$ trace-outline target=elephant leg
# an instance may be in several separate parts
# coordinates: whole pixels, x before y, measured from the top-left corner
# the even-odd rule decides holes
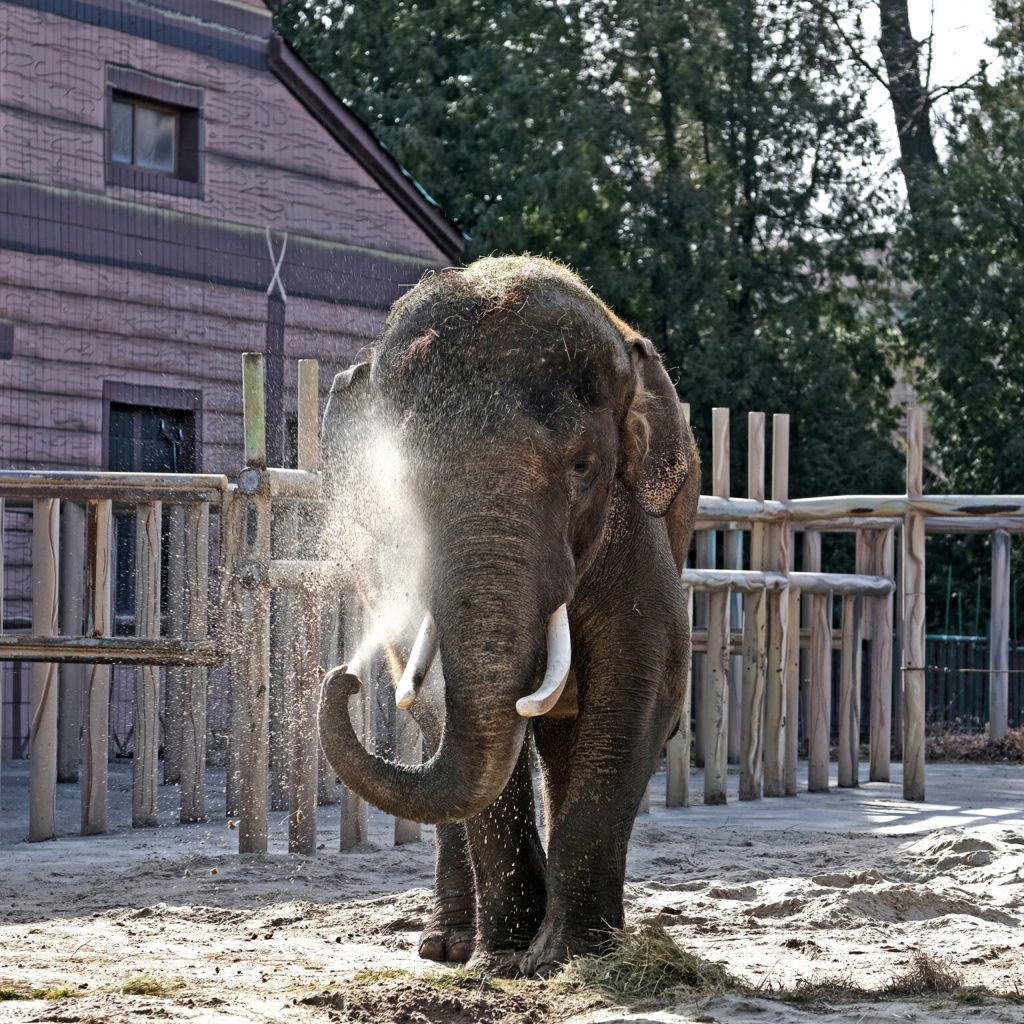
[[[421,958],[441,962],[464,963],[472,957],[475,941],[476,907],[475,886],[464,823],[438,824],[435,830],[435,864],[434,909],[420,936],[418,950]],[[423,734],[425,746],[431,755],[439,745],[443,722],[430,700],[422,699],[414,706],[413,715]]]
[[[537,831],[528,742],[524,745],[509,782],[498,800],[482,813],[465,823],[477,894],[476,951],[470,964],[497,974],[514,975],[519,973],[521,956],[536,935],[545,913],[545,858]]]
[[[636,717],[636,710],[603,707],[598,715],[580,716],[568,747],[557,741],[567,738],[564,729],[537,729],[539,751],[545,761],[548,790],[547,909],[542,926],[523,961],[524,974],[548,974],[572,955],[585,955],[599,949],[611,928],[622,927],[626,850],[638,809],[662,742],[662,732],[652,708],[638,732],[624,732]]]
[[[419,954],[421,958],[442,962],[465,963],[470,959],[474,949],[476,906],[474,883],[464,824],[458,823],[436,826],[434,910],[419,939]]]

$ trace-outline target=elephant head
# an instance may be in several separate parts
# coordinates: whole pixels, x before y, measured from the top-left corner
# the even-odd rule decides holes
[[[336,378],[324,423],[325,465],[350,457],[368,417],[395,433],[406,458],[408,500],[416,505],[423,525],[426,567],[418,596],[436,633],[444,674],[445,725],[437,752],[422,766],[400,765],[366,752],[353,732],[346,707],[357,673],[339,673],[325,683],[320,714],[322,747],[340,779],[384,811],[424,822],[462,821],[484,810],[502,792],[517,761],[528,715],[546,709],[558,696],[536,693],[542,676],[550,691],[568,666],[567,606],[610,534],[623,527],[630,501],[651,516],[663,516],[692,469],[695,452],[673,387],[652,344],[620,321],[567,269],[543,259],[518,257],[483,259],[462,270],[434,272],[394,305],[371,359]]]

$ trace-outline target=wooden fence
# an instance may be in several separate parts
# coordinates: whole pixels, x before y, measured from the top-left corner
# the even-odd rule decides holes
[[[226,813],[238,819],[239,852],[266,851],[269,809],[289,810],[289,850],[312,855],[316,847],[316,806],[337,799],[335,781],[319,756],[316,707],[323,665],[336,664],[360,633],[358,603],[337,598],[355,583],[341,565],[308,558],[303,513],[320,500],[317,363],[299,361],[297,469],[266,466],[263,357],[243,355],[244,466],[238,475],[0,472],[0,500],[32,503],[32,617],[30,634],[0,634],[0,659],[32,662],[29,840],[52,838],[59,759],[73,757],[79,733],[59,734],[57,663],[83,665],[80,743],[83,834],[106,831],[109,665],[130,664],[135,667],[133,826],[155,825],[160,665],[165,666],[164,781],[180,781],[182,822],[205,818],[207,668],[227,665],[230,703]],[[804,723],[810,791],[828,790],[833,721],[837,722],[839,785],[858,785],[862,713],[869,721],[868,779],[888,780],[895,711],[906,800],[925,798],[925,537],[930,532],[984,532],[993,535],[992,640],[987,671],[991,735],[1005,735],[1008,717],[1009,535],[1024,530],[1024,496],[923,495],[923,415],[917,408],[908,417],[906,494],[788,498],[788,416],[773,416],[769,498],[766,489],[766,420],[763,413],[749,413],[747,497],[732,496],[729,477],[729,411],[714,409],[711,466],[705,469],[713,493],[700,498],[695,564],[682,572],[689,591],[695,654],[690,698],[667,750],[669,806],[688,806],[691,754],[704,766],[704,803],[725,803],[728,761],[739,760],[740,800],[797,794],[798,723]],[[135,637],[112,635],[112,509],[114,502],[134,506],[137,524]],[[856,534],[855,573],[822,572],[822,534]],[[58,516],[61,501],[85,507],[80,551],[59,558]],[[365,837],[367,808],[359,797],[342,789],[341,848],[348,849]],[[167,564],[167,586],[182,597],[160,615],[161,522],[166,515],[179,561]],[[61,617],[62,567],[80,567],[82,609]],[[374,743],[374,694],[361,694],[351,702],[355,726],[368,744]],[[420,740],[405,715],[397,718],[397,755],[407,761],[420,756]],[[211,513],[218,515],[219,535],[212,579],[208,575]],[[838,715],[831,709],[833,650],[839,651]],[[396,842],[418,836],[416,824],[396,821]],[[901,704],[892,707],[894,661],[899,670]],[[79,636],[59,624],[84,622]],[[0,604],[3,591],[2,539],[0,535]],[[377,673],[390,697],[387,671]]]

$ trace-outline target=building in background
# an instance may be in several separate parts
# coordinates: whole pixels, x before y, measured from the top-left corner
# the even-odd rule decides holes
[[[83,469],[238,472],[242,457],[240,357],[244,350],[265,352],[268,390],[268,453],[272,463],[289,465],[294,457],[295,360],[305,357],[320,359],[322,387],[376,337],[389,305],[428,269],[452,263],[462,248],[462,235],[358,120],[274,33],[263,0],[0,0],[0,469]],[[7,502],[4,517],[3,629],[28,628],[29,510]],[[3,665],[3,757],[20,756],[27,739],[27,670]],[[118,612],[130,618],[131,529],[120,527]]]

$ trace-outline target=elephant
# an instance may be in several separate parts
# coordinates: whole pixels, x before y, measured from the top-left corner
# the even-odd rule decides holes
[[[367,670],[354,659],[328,674],[321,693],[319,723],[323,753],[344,784],[387,813],[437,826],[434,911],[419,941],[422,958],[470,964],[498,974],[548,975],[571,956],[596,951],[622,923],[626,847],[648,782],[679,719],[688,682],[690,636],[680,572],[692,535],[701,481],[697,450],[674,387],[652,343],[613,314],[570,269],[544,258],[485,257],[463,268],[431,272],[394,304],[370,357],[335,378],[323,425],[325,467],[356,453],[364,434],[385,423],[398,439],[407,463],[405,499],[417,508],[422,533],[423,569],[409,585],[424,617],[396,698],[420,723],[429,757],[421,764],[401,764],[365,750],[352,727],[348,702]],[[440,656],[444,687],[432,697],[420,683],[436,653]],[[532,766],[540,766],[544,841],[536,823]]]

